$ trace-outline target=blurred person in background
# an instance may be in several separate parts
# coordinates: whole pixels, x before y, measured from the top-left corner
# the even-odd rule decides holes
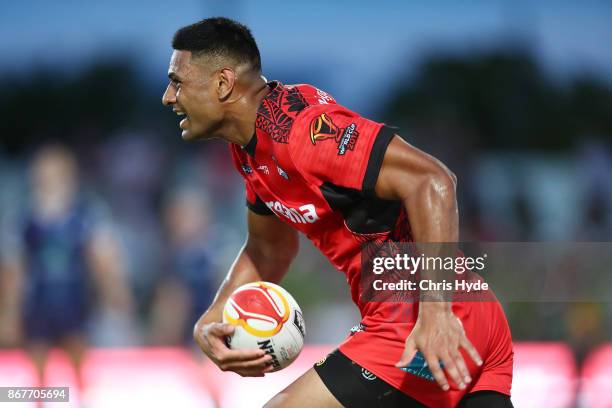
[[[209,252],[208,221],[208,207],[205,199],[200,191],[194,188],[182,187],[170,194],[164,203],[163,218],[165,229],[166,248],[164,270],[156,290],[151,313],[151,326],[150,339],[153,344],[162,345],[193,345],[193,327],[203,312],[213,300],[217,283],[217,275],[212,257]]]
[[[71,151],[61,145],[46,145],[36,153],[29,167],[30,193],[19,217],[13,221],[12,243],[4,242],[2,265],[3,326],[8,338],[4,342],[24,346],[32,357],[41,387],[46,384],[45,367],[50,348],[60,346],[66,351],[73,366],[78,387],[83,390],[82,364],[87,344],[87,330],[91,312],[97,307],[123,314],[131,314],[132,304],[131,295],[124,279],[121,252],[108,222],[86,198],[79,186],[77,161]]]

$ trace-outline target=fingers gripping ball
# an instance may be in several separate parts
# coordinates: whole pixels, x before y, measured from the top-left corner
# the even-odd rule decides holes
[[[280,370],[291,364],[298,356],[304,344],[305,326],[300,307],[292,296],[283,288],[275,284],[267,282],[253,282],[237,288],[232,294],[224,306],[223,321],[236,326],[234,333],[228,340],[228,346],[232,349],[245,349],[260,348],[272,357],[273,372]]]

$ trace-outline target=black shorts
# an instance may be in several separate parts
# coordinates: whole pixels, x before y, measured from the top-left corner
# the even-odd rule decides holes
[[[393,387],[347,357],[336,349],[324,359],[314,365],[315,370],[325,385],[334,396],[346,408],[394,407],[411,408],[416,407],[420,408],[426,406]],[[513,408],[509,396],[493,391],[479,391],[465,396],[457,407],[464,408]]]

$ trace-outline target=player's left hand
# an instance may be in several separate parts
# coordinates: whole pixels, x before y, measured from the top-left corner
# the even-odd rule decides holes
[[[406,340],[404,353],[395,367],[406,367],[414,357],[418,350],[423,354],[433,376],[441,388],[446,391],[450,388],[444,372],[445,371],[460,389],[465,389],[467,384],[471,382],[471,377],[459,349],[463,348],[477,365],[482,365],[482,360],[476,349],[467,338],[461,321],[449,310],[442,310],[437,307],[432,310],[421,310],[418,318],[412,331]],[[444,364],[444,371],[441,367],[440,363]]]

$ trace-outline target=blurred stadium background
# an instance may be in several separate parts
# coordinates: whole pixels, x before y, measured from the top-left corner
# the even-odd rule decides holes
[[[310,83],[331,93],[340,103],[372,119],[399,126],[417,146],[440,158],[457,174],[462,241],[612,241],[612,4],[608,1],[568,2],[491,1],[418,3],[379,1],[376,5],[344,1],[292,4],[270,1],[208,1],[93,2],[31,1],[6,3],[0,16],[0,135],[0,385],[35,385],[35,370],[23,351],[33,343],[18,327],[14,304],[18,272],[32,258],[58,266],[81,261],[96,295],[77,307],[89,308],[85,337],[91,349],[83,362],[84,388],[88,406],[144,405],[157,406],[215,403],[230,407],[250,406],[275,392],[341,341],[358,319],[342,277],[306,241],[284,284],[304,309],[310,347],[295,367],[260,382],[220,373],[205,364],[188,340],[193,320],[209,301],[245,237],[243,187],[223,142],[188,144],[181,141],[176,116],[160,104],[171,49],[169,40],[176,29],[203,17],[225,15],[249,25],[260,47],[265,76],[287,83]],[[528,303],[504,303],[517,345],[515,406],[580,407],[612,406],[612,309],[611,302]],[[78,211],[83,242],[54,246],[34,255],[25,236],[29,209],[51,214],[71,199],[79,208],[66,204],[68,215]],[[75,383],[65,355],[55,350],[46,368],[49,384]],[[67,246],[91,245],[87,259],[75,261]]]

